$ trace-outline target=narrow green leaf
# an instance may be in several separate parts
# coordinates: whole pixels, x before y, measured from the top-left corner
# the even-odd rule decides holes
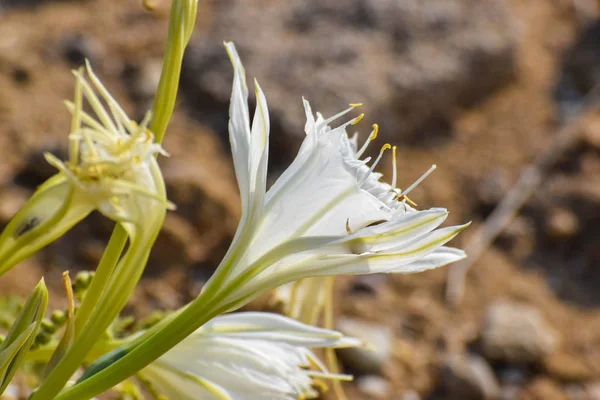
[[[35,287],[16,320],[11,327],[4,342],[0,346],[0,368],[6,367],[6,369],[0,369],[2,379],[0,387],[0,395],[5,390],[12,378],[23,361],[26,354],[31,346],[40,327],[48,302],[48,293],[43,278]]]

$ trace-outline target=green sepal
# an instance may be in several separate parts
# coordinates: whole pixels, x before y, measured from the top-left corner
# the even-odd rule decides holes
[[[36,286],[9,331],[4,341],[0,346],[0,394],[3,393],[21,364],[34,341],[36,335],[40,328],[46,309],[48,301],[48,293],[43,278]]]
[[[89,202],[76,198],[72,185],[63,174],[59,173],[49,179],[39,187],[33,195],[12,219],[0,236],[0,275],[5,273],[18,263],[59,237],[90,213],[93,208]]]
[[[79,383],[85,380],[108,367],[126,355],[128,352],[125,347],[120,347],[109,352],[105,354],[100,357],[89,366],[82,375],[76,382]]]

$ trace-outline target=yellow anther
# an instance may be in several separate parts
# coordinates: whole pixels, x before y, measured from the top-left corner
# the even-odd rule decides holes
[[[392,148],[392,146],[388,143],[387,143],[383,145],[380,151],[380,153],[382,153],[387,150]]]
[[[404,196],[406,200],[409,204],[413,206],[417,206],[417,203],[416,203],[409,198],[408,196]]]
[[[369,137],[370,140],[373,140],[377,138],[379,128],[377,123],[372,125],[373,130],[370,136]]]
[[[322,393],[326,393],[328,391],[329,387],[323,381],[318,379],[314,379],[313,382],[313,387],[314,387]]]
[[[350,103],[349,106],[354,108],[358,107],[363,106],[363,103]]]
[[[149,0],[142,0],[142,4],[145,10],[150,12],[155,11],[157,6],[153,1]]]
[[[362,113],[354,119],[351,123],[351,125],[355,125],[359,123],[363,118],[364,117],[364,113]]]

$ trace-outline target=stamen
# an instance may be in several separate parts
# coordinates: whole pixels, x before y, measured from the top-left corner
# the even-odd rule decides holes
[[[355,125],[359,123],[364,117],[364,113],[361,113],[358,117],[354,118],[350,123],[351,125]]]
[[[323,127],[321,126],[327,125],[331,122],[337,119],[353,110],[354,108],[356,108],[351,106],[345,110],[329,118],[322,121],[318,124],[317,123],[316,129],[319,130]]]
[[[110,110],[114,120],[117,124],[118,132],[124,134],[123,123],[125,123],[127,130],[131,133],[134,128],[131,123],[130,119],[125,112],[111,95],[109,92],[99,79],[94,73],[88,60],[86,60],[86,70],[93,85],[105,101]]]
[[[80,82],[77,78],[75,83],[74,104],[74,111],[72,116],[71,127],[71,133],[78,131],[81,127],[82,98],[82,91]],[[79,140],[76,140],[69,138],[69,160],[72,165],[77,165],[79,161]]]
[[[391,148],[391,144],[387,143],[383,145],[378,156],[372,165],[370,169],[370,173],[372,173],[374,169],[377,165],[381,159],[385,151]]]
[[[111,132],[117,131],[117,128],[106,111],[102,103],[96,94],[83,75],[83,73],[79,71],[73,71],[74,74],[80,82],[82,86],[83,95],[87,100],[90,105],[96,114],[101,123],[105,126],[105,128]]]
[[[378,124],[374,124],[372,125],[373,129],[371,133],[361,148],[356,154],[356,158],[360,158],[366,150],[371,141],[377,138],[378,132],[379,129]]]
[[[346,231],[349,234],[347,235],[352,235],[353,233],[349,225],[349,217],[346,221],[346,227],[345,225]]]
[[[397,177],[397,163],[396,154],[397,146],[393,146],[392,151],[392,158],[393,168],[392,177],[392,181],[391,185],[393,189],[396,189]]]
[[[410,192],[426,178],[436,169],[436,165],[434,164],[418,179],[412,184],[400,195],[406,197],[406,195]]]
[[[358,107],[363,106],[363,103],[350,103],[349,106],[354,108]]]

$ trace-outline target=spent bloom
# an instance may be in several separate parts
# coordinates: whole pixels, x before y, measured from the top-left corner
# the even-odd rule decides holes
[[[406,195],[421,179],[404,191],[398,188],[394,148],[394,166],[391,185],[381,181],[382,175],[374,170],[389,145],[384,145],[376,159],[362,158],[371,141],[376,138],[378,126],[374,125],[373,130],[365,142],[359,146],[357,135],[349,137],[345,129],[360,122],[362,115],[333,127],[333,123],[354,109],[355,105],[327,119],[319,114],[314,115],[308,102],[304,100],[306,136],[296,158],[267,192],[266,179],[268,159],[269,119],[265,96],[255,80],[257,108],[251,125],[247,100],[248,94],[244,69],[233,44],[225,43],[234,68],[229,127],[234,164],[242,201],[242,217],[232,244],[225,258],[205,290],[218,290],[223,302],[233,308],[259,293],[286,283],[307,277],[344,274],[391,273],[413,273],[444,265],[465,258],[464,251],[444,246],[467,225],[437,229],[449,213],[441,207],[420,211],[412,208]]]
[[[20,261],[58,237],[94,210],[121,224],[132,238],[139,233],[160,214],[158,210],[172,207],[166,200],[163,179],[155,155],[165,154],[161,147],[153,142],[153,135],[147,128],[150,114],[139,124],[131,120],[95,75],[88,64],[86,69],[87,77],[83,70],[74,71],[76,81],[74,101],[65,103],[72,116],[67,160],[63,162],[50,153],[45,154],[46,160],[58,169],[58,173],[43,183],[20,211],[15,216],[0,236],[0,273],[4,272]],[[94,114],[84,111],[84,98]]]
[[[151,384],[153,391],[170,399],[195,399],[199,398],[234,399],[306,399],[319,397],[319,389],[325,389],[323,379],[350,380],[350,376],[329,373],[310,349],[329,347],[337,348],[357,346],[361,344],[359,340],[345,337],[339,332],[313,327],[273,313],[253,312],[240,312],[217,317],[210,321],[140,372],[140,376]]]

